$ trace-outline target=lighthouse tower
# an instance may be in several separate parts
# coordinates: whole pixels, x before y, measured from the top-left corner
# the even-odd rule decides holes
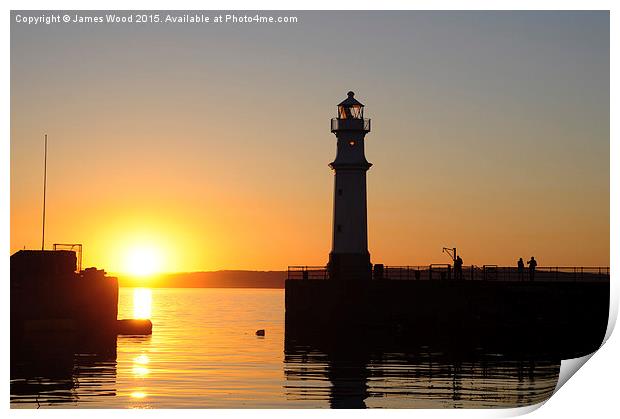
[[[340,280],[348,280],[371,279],[370,255],[368,251],[367,226],[367,211],[366,172],[372,165],[365,159],[364,146],[365,135],[370,131],[370,119],[364,119],[364,105],[354,98],[354,92],[348,92],[348,97],[338,105],[338,116],[331,120],[331,131],[337,136],[337,153],[336,158],[329,166],[335,171],[332,245],[328,266],[330,278]]]

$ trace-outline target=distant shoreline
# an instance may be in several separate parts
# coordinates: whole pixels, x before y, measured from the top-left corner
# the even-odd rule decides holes
[[[259,271],[237,270],[223,270],[221,271],[178,273],[166,274],[143,278],[118,275],[119,285],[121,287],[177,288],[247,288],[284,289],[284,284],[287,273],[286,271]]]
[[[280,289],[284,290],[284,287],[274,287],[252,286],[187,286],[153,286],[145,283],[140,285],[138,284],[122,285],[124,284],[119,285],[119,289],[122,288],[138,288],[161,289],[246,289],[269,290],[275,290]]]

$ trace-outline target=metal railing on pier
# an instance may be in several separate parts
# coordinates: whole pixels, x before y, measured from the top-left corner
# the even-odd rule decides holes
[[[459,273],[451,264],[434,264],[422,266],[386,266],[378,264],[374,265],[373,276],[375,280],[463,280],[476,281],[587,281],[610,280],[610,267],[537,267],[533,272],[526,268],[521,270],[515,267],[504,267],[496,265],[484,265],[480,267],[475,265],[463,266]],[[288,280],[322,280],[329,279],[329,272],[326,266],[289,266],[287,276]]]
[[[301,280],[316,279],[328,279],[329,276],[327,268],[324,266],[288,266],[287,279]]]
[[[532,271],[527,268],[521,270],[515,267],[504,267],[496,265],[484,265],[480,267],[475,265],[463,266],[460,273],[448,264],[432,264],[428,266],[409,266],[403,267],[385,266],[383,279],[394,280],[406,280],[410,279],[423,280],[466,280],[489,281],[576,281],[609,279],[610,275],[609,267],[538,267]]]

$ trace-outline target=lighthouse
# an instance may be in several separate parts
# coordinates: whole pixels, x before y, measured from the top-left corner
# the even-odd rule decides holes
[[[337,117],[331,120],[331,132],[335,134],[337,139],[337,152],[335,160],[328,165],[334,170],[334,185],[332,247],[330,252],[328,266],[330,278],[338,280],[363,280],[371,278],[371,270],[370,255],[368,251],[366,173],[372,165],[366,159],[364,151],[364,142],[366,134],[370,131],[370,119],[364,118],[364,105],[354,98],[354,92],[349,91],[347,98],[337,106]]]

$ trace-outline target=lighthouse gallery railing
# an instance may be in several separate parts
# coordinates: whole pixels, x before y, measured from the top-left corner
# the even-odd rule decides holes
[[[358,130],[362,130],[368,132],[371,130],[371,120],[367,118],[352,118],[348,119],[336,118],[331,118],[331,131]]]

